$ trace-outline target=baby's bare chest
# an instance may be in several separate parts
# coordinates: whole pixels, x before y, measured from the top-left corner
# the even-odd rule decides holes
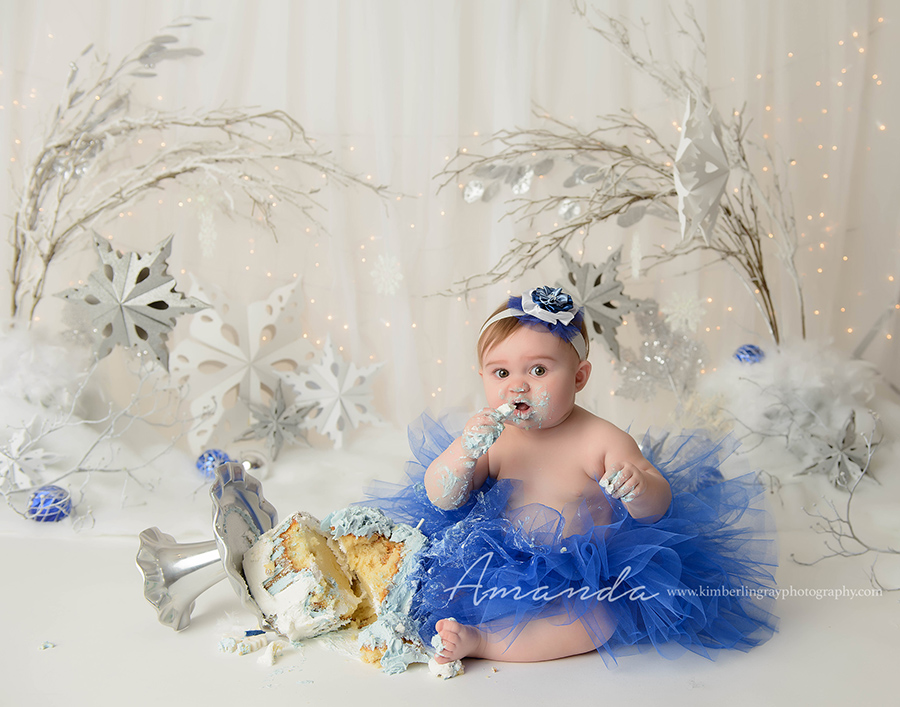
[[[492,451],[491,467],[498,479],[513,479],[521,482],[520,491],[514,505],[523,505],[536,502],[559,509],[568,504],[594,494],[599,487],[591,471],[591,459],[583,454],[577,454],[565,449],[549,449],[527,444],[508,444]]]

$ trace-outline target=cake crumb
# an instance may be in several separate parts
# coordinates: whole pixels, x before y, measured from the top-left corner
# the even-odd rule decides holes
[[[268,644],[268,639],[264,631],[251,630],[245,632],[244,636],[237,637],[227,636],[219,641],[218,648],[220,652],[244,655],[259,650]]]
[[[279,640],[273,640],[267,647],[257,660],[258,663],[268,666],[274,666],[278,657],[282,654],[284,650],[288,645],[287,641]]]
[[[440,664],[433,658],[427,663],[431,674],[444,680],[450,679],[464,673],[464,667],[461,660],[453,661],[449,663]]]

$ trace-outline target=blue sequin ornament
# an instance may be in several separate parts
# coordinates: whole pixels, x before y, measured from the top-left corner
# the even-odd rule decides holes
[[[210,449],[203,452],[199,457],[196,463],[197,469],[202,473],[204,477],[210,480],[214,478],[216,469],[222,464],[233,461],[224,451],[216,449]]]
[[[758,346],[751,344],[740,346],[734,353],[734,358],[743,363],[753,364],[761,361],[765,356],[764,351]]]
[[[72,510],[71,497],[67,489],[53,485],[47,485],[37,489],[32,494],[27,512],[28,517],[38,522],[57,522],[69,516]]]

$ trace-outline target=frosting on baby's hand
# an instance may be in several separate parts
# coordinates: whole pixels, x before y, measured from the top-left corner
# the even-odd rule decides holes
[[[512,413],[515,408],[511,403],[505,403],[494,410],[482,414],[487,421],[475,425],[473,430],[467,427],[461,439],[462,446],[468,457],[472,459],[477,459],[484,455],[497,440],[504,429],[503,421]]]
[[[627,466],[620,464],[616,464],[611,466],[604,477],[599,480],[599,484],[606,493],[613,498],[619,499],[626,503],[633,501],[641,493],[640,486],[640,471],[631,465]]]

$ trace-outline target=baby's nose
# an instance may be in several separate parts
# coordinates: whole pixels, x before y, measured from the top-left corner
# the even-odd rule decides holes
[[[517,381],[512,381],[509,386],[510,392],[515,393],[524,393],[529,390],[529,386],[527,381],[519,380]]]

